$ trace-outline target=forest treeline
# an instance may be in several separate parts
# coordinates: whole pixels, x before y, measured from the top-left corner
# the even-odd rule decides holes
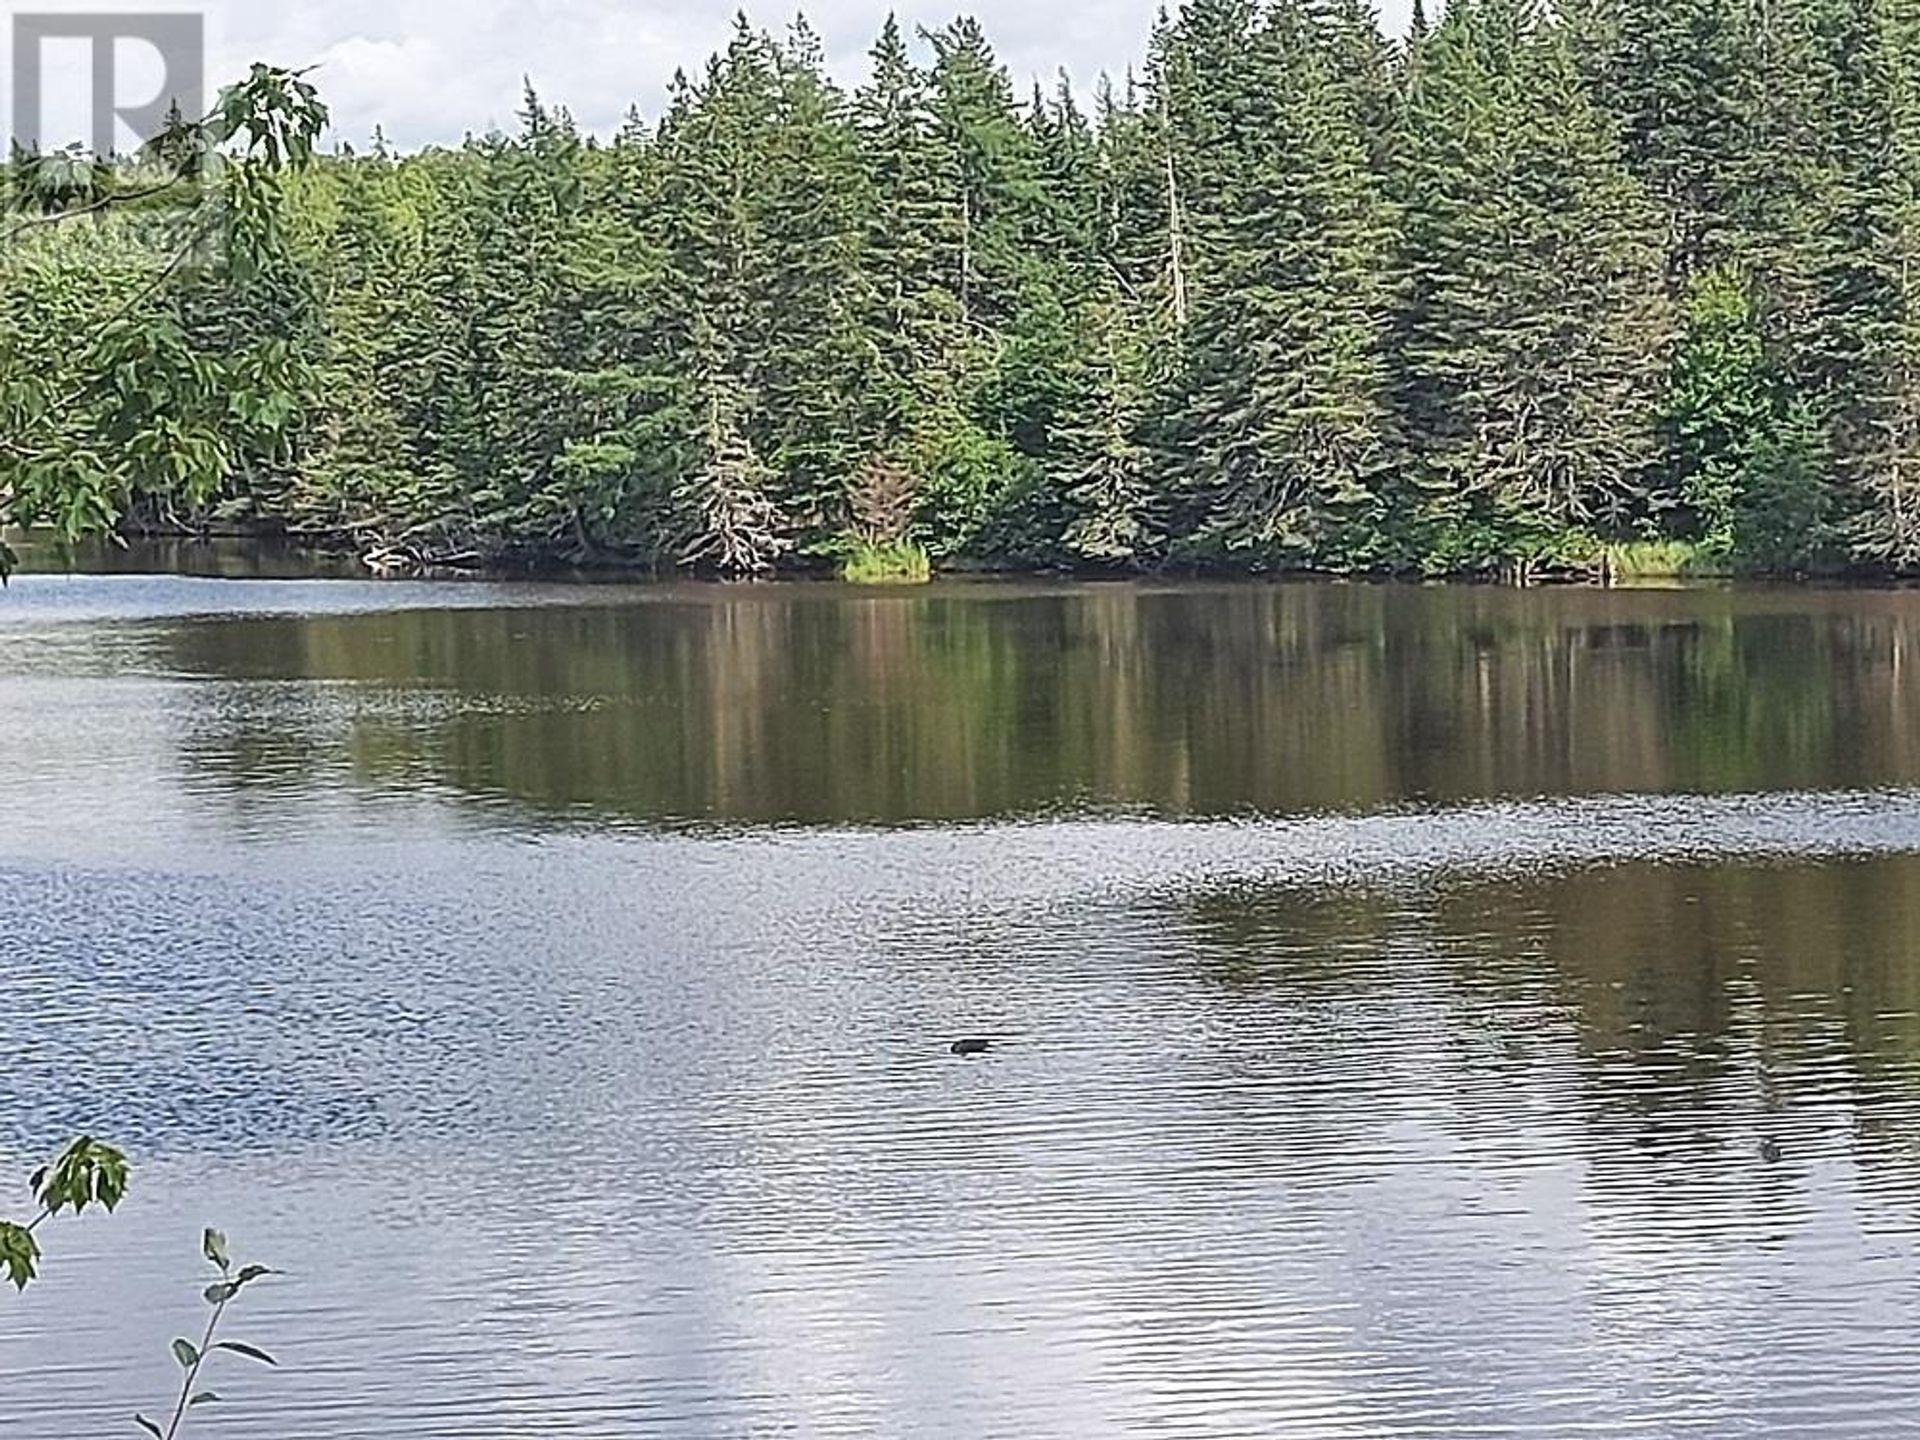
[[[529,92],[519,131],[411,154],[337,152],[287,180],[272,253],[240,274],[185,274],[145,297],[206,353],[268,355],[230,432],[231,478],[199,506],[148,500],[142,514],[276,526],[397,560],[617,560],[744,574],[815,562],[901,573],[922,564],[1477,573],[1587,564],[1622,541],[1708,567],[1920,569],[1920,0],[1463,0],[1390,40],[1361,0],[1195,0],[1158,24],[1136,76],[1020,96],[974,21],[911,37],[889,21],[858,88],[837,87],[803,21],[778,39],[742,20],[725,52],[673,85],[666,113],[597,139]],[[58,368],[63,327],[124,300],[97,258],[6,270],[8,355]]]

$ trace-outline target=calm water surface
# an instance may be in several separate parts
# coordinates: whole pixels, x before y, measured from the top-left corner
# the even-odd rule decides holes
[[[238,1440],[558,1436],[1893,1436],[1920,1432],[1920,594],[1748,590],[1536,593],[1356,587],[943,587],[920,593],[118,577],[24,577],[0,595],[0,1174],[21,1175],[72,1131],[109,1134],[136,1156],[136,1195],[117,1217],[50,1228],[45,1283],[0,1303],[0,1434],[11,1440],[120,1435],[171,1391],[167,1339],[197,1327],[200,1226],[289,1273],[248,1296],[233,1333],[279,1351],[281,1370],[228,1366],[201,1434]],[[982,1062],[947,1055],[957,1034],[999,1037]]]

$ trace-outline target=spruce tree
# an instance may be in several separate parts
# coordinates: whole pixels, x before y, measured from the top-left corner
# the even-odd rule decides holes
[[[1866,313],[1856,326],[1857,348],[1843,439],[1853,485],[1852,552],[1864,562],[1903,571],[1920,570],[1920,5],[1913,0],[1879,0],[1865,74],[1881,121],[1883,143],[1861,156],[1862,201],[1855,236],[1860,277],[1856,292],[1866,300]]]
[[[742,421],[746,401],[736,381],[722,369],[700,376],[705,409],[690,466],[677,483],[674,499],[684,530],[678,558],[682,564],[736,577],[766,573],[791,545],[786,523],[772,499],[776,476],[759,454]]]
[[[1064,551],[1075,561],[1104,566],[1132,566],[1148,560],[1162,543],[1151,508],[1156,464],[1141,434],[1147,411],[1150,376],[1146,339],[1135,310],[1127,302],[1119,286],[1111,281],[1083,303],[1074,361],[1066,379],[1071,389],[1070,417],[1059,428],[1049,455],[1049,480],[1062,499]]]
[[[254,519],[404,560],[604,557],[748,574],[842,552],[850,540],[1021,565],[1317,567],[1511,572],[1629,535],[1684,538],[1743,567],[1920,569],[1920,288],[1920,0],[1463,1],[1417,10],[1404,47],[1390,46],[1360,0],[1193,0],[1153,27],[1145,70],[1077,92],[1063,81],[1020,103],[981,26],[960,20],[909,43],[889,21],[864,86],[843,96],[804,21],[781,43],[742,20],[720,55],[675,86],[657,127],[635,116],[604,142],[529,93],[518,131],[407,155],[341,150],[291,185],[233,176],[259,232],[234,235],[251,268],[143,284],[112,228],[53,227],[0,276],[0,399],[15,513],[102,524],[133,494],[146,520]],[[114,178],[59,156],[18,157],[4,170],[28,222]],[[63,339],[125,305],[98,375],[78,387]],[[129,389],[112,377],[165,372],[168,385]]]
[[[1389,311],[1385,274],[1391,230],[1386,206],[1370,168],[1363,100],[1342,86],[1337,57],[1351,39],[1304,8],[1282,0],[1249,45],[1233,130],[1246,174],[1218,203],[1211,221],[1213,274],[1196,307],[1177,399],[1160,432],[1179,485],[1174,522],[1188,553],[1258,565],[1350,564],[1361,543],[1354,531],[1373,503],[1373,485],[1385,460],[1384,350]]]
[[[594,156],[586,175],[587,197],[564,267],[580,338],[565,376],[570,423],[558,465],[581,497],[596,548],[607,554],[661,562],[671,559],[674,531],[671,489],[698,422],[684,377],[685,351],[666,317],[678,314],[680,298],[668,249],[655,223],[661,207],[662,161],[653,133],[637,113],[631,112],[611,144]]]
[[[870,197],[863,254],[869,310],[865,326],[876,357],[871,384],[868,429],[877,451],[902,453],[927,414],[955,407],[963,324],[960,303],[940,264],[954,220],[944,193],[951,183],[941,146],[937,145],[926,74],[912,61],[897,22],[890,16],[871,56],[872,78],[855,96],[854,109],[864,181]]]
[[[1405,290],[1395,342],[1399,418],[1420,496],[1403,508],[1413,527],[1411,554],[1430,567],[1526,566],[1593,527],[1615,532],[1642,513],[1670,332],[1657,213],[1623,163],[1614,130],[1578,85],[1566,36],[1523,0],[1458,0],[1427,44],[1396,151],[1395,191],[1403,207]]]
[[[1767,100],[1751,83],[1755,25],[1750,11],[1722,0],[1668,0],[1652,5],[1630,0],[1576,0],[1563,11],[1570,41],[1596,101],[1617,124],[1627,161],[1669,220],[1668,256],[1676,287],[1710,267],[1732,262],[1742,255],[1747,186],[1752,176],[1752,137],[1757,111]]]
[[[757,573],[785,548],[804,519],[783,504],[781,477],[766,458],[778,420],[765,407],[767,385],[774,382],[779,353],[764,343],[780,275],[765,212],[766,193],[755,181],[755,161],[769,148],[781,107],[781,80],[776,46],[742,19],[726,52],[712,59],[700,83],[681,86],[662,126],[659,139],[660,223],[668,277],[659,323],[671,339],[670,410],[685,428],[675,449],[680,471],[670,482],[682,563],[711,565],[731,573]]]
[[[802,21],[775,60],[776,110],[769,132],[757,141],[762,157],[755,194],[766,257],[758,306],[759,381],[768,422],[766,457],[779,474],[782,503],[800,528],[820,539],[845,526],[847,481],[866,457],[862,410],[875,371],[867,326],[874,305],[864,254],[873,206],[842,94],[826,79],[819,42]]]

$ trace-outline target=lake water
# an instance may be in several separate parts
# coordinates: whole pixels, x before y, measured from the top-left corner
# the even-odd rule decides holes
[[[0,1435],[16,1440],[122,1435],[176,1383],[166,1341],[201,1323],[199,1228],[288,1273],[247,1293],[230,1333],[278,1352],[279,1370],[223,1361],[199,1433],[242,1440],[676,1436],[1894,1436],[1920,1426],[1920,594],[1762,590],[1516,592],[1355,586],[942,586],[925,591],[198,580],[129,575],[20,578],[0,596],[0,1174],[23,1203],[25,1173],[72,1132],[110,1136],[135,1157],[135,1194],[117,1216],[48,1226],[45,1281],[0,1303]],[[996,1038],[978,1061],[947,1053],[958,1035]]]

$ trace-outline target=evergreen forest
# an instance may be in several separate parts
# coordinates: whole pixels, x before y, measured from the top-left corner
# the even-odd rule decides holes
[[[244,263],[152,266],[118,223],[21,226],[0,276],[0,482],[19,521],[279,533],[402,569],[444,564],[629,564],[737,577],[813,568],[884,579],[964,567],[1504,576],[1650,567],[1779,573],[1920,571],[1920,0],[1461,0],[1390,38],[1362,0],[1194,0],[1155,26],[1137,74],[1019,94],[976,22],[911,34],[889,20],[858,86],[837,85],[804,21],[775,36],[741,18],[726,50],[673,84],[665,111],[597,137],[529,89],[517,131],[412,153],[341,146],[258,181]],[[13,189],[61,212],[48,157],[14,157]],[[115,379],[101,381],[80,332],[114,336]],[[22,436],[58,428],[58,454]]]

